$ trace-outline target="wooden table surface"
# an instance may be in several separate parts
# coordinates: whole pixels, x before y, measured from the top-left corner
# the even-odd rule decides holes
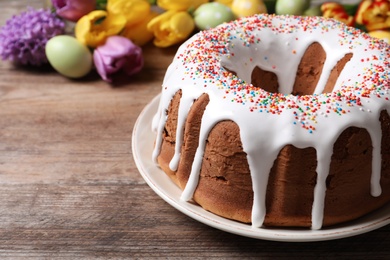
[[[104,82],[94,73],[82,80],[71,80],[61,76],[49,68],[17,68],[7,62],[0,62],[0,259],[11,258],[65,259],[152,258],[183,258],[187,257],[215,259],[239,257],[250,258],[312,258],[323,259],[338,256],[350,259],[390,259],[390,225],[362,235],[330,241],[305,243],[288,243],[253,239],[224,232],[202,224],[179,212],[164,201],[146,184],[136,167],[131,150],[132,130],[139,113],[160,91],[160,87],[165,71],[177,48],[159,49],[148,45],[144,49],[146,64],[142,72],[131,80],[120,80],[119,84],[112,86]],[[0,0],[0,25],[4,24],[7,19],[25,9],[27,4],[39,8],[43,1],[34,0],[16,1]]]

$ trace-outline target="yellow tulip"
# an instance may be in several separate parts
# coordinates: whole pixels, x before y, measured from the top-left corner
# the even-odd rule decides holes
[[[118,34],[124,27],[126,23],[126,18],[121,15],[109,15],[106,11],[100,10],[95,10],[86,15],[79,19],[75,27],[75,35],[78,40],[82,43],[88,46],[92,47],[96,47],[105,43],[106,39],[110,36]]]
[[[345,9],[341,4],[334,2],[327,2],[321,5],[322,16],[328,18],[332,18],[342,22],[348,25],[349,26],[353,26],[354,24],[354,17],[349,15]]]
[[[193,10],[205,3],[210,2],[207,0],[157,0],[157,5],[162,8],[166,10],[184,11]]]
[[[390,31],[380,30],[375,30],[377,31],[372,31],[368,33],[373,37],[384,40],[386,42],[390,44]]]
[[[127,26],[127,24],[125,28],[122,32],[121,35],[129,39],[134,43],[139,46],[142,46],[148,42],[153,39],[154,35],[153,32],[149,31],[147,28],[147,24],[154,18],[159,14],[155,12],[150,12],[145,18],[144,20],[139,23],[133,25]]]
[[[382,30],[386,30],[390,28],[390,0],[363,0],[360,4],[358,9],[356,13],[356,22],[365,26],[368,31]]]
[[[149,15],[151,6],[150,7],[150,3],[145,0],[109,0],[107,3],[107,10],[110,14],[119,15],[124,15],[127,21],[125,26],[130,26],[142,22],[145,18],[145,17]]]
[[[173,45],[182,41],[188,38],[195,28],[195,24],[191,15],[184,11],[178,11],[170,10],[156,17],[149,22],[147,26],[148,28],[155,36],[154,43],[157,47],[167,47]]]

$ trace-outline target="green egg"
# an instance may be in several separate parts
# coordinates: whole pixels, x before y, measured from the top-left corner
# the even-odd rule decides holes
[[[203,30],[216,27],[216,26],[225,22],[228,22],[234,19],[234,15],[229,7],[223,4],[216,2],[207,3],[203,4],[196,9],[194,13],[194,20],[196,25],[198,29]]]
[[[311,0],[293,0],[295,1],[289,0],[277,0],[275,8],[277,14],[281,15],[285,14],[296,15],[302,15],[306,9],[307,10],[310,6]]]
[[[75,38],[71,36],[65,35],[60,35],[52,38],[47,42],[45,50],[47,58],[52,67],[61,74],[67,77],[74,78],[79,78],[84,76],[89,73],[92,67],[92,56],[90,50],[86,46],[81,43]]]
[[[311,7],[310,8],[304,11],[303,15],[308,16],[320,16],[322,15],[321,6],[319,5]]]

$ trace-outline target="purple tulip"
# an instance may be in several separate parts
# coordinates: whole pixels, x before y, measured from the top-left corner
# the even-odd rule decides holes
[[[144,62],[142,54],[142,49],[127,38],[120,36],[112,36],[107,39],[105,44],[97,47],[94,52],[93,57],[95,66],[98,72],[102,79],[108,82],[112,82],[111,75],[119,71],[124,71],[128,75],[132,75],[139,72],[142,68]]]
[[[53,5],[56,10],[57,15],[67,20],[71,21],[76,22],[83,16],[89,13],[94,10],[95,10],[96,6],[96,0],[52,0]]]

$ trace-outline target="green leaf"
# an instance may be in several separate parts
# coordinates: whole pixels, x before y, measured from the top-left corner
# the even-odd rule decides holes
[[[358,9],[359,5],[360,4],[344,4],[343,6],[346,11],[350,16],[354,16],[356,13]]]
[[[263,1],[267,8],[267,12],[271,14],[276,12],[275,11],[276,0],[265,0]]]
[[[105,10],[107,5],[107,0],[96,0],[96,9],[99,10]]]

